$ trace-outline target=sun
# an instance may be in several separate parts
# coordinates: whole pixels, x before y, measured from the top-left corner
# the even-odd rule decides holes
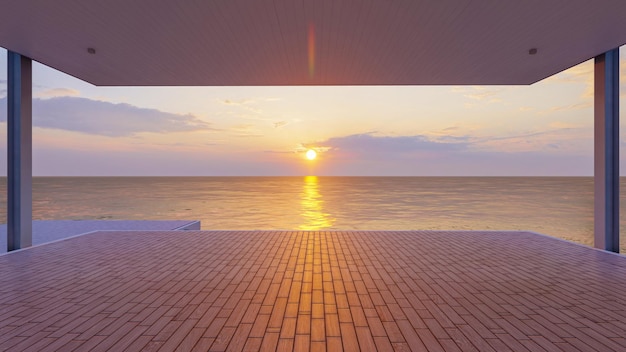
[[[312,160],[316,159],[317,155],[317,152],[315,150],[311,149],[309,149],[306,153],[306,157],[308,160]]]

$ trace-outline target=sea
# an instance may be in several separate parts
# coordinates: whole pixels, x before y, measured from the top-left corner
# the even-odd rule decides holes
[[[587,245],[593,245],[593,177],[307,177],[35,177],[33,181],[33,219],[38,220],[84,219],[117,220],[200,220],[203,230],[246,230],[269,229],[306,230],[527,230]],[[626,213],[626,192],[621,192],[621,253],[626,252]],[[6,210],[6,178],[0,180],[0,208]],[[0,213],[0,222],[6,223],[6,211]],[[621,179],[621,189],[626,190],[626,179]]]

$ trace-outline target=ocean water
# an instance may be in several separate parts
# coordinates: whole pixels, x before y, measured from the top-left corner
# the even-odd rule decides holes
[[[413,229],[448,230],[529,230],[589,245],[593,244],[593,179],[588,177],[308,177],[36,177],[33,182],[33,217],[37,220],[62,219],[100,219],[201,220],[203,229],[402,230]],[[0,207],[6,210],[6,177],[0,180]],[[622,221],[621,237],[622,252],[626,252],[626,221]],[[621,218],[626,220],[625,206],[621,206]],[[6,222],[6,213],[2,211],[0,222]],[[622,190],[626,184],[622,179]]]

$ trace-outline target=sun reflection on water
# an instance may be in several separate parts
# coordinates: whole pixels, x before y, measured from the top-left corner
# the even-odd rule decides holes
[[[324,212],[324,202],[319,191],[318,182],[318,178],[315,176],[305,176],[304,181],[303,190],[301,196],[301,205],[302,211],[301,215],[304,221],[304,223],[298,227],[303,230],[316,230],[330,228],[334,224],[335,220],[330,214]]]

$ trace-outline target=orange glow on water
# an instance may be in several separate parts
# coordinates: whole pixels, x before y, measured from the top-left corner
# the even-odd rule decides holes
[[[309,76],[311,79],[314,75],[315,71],[315,27],[313,23],[309,23],[308,34],[308,62]]]
[[[301,198],[301,216],[304,222],[298,227],[303,230],[316,230],[332,228],[335,220],[331,215],[324,210],[324,201],[319,190],[319,182],[317,176],[306,176],[304,179],[304,183]]]

